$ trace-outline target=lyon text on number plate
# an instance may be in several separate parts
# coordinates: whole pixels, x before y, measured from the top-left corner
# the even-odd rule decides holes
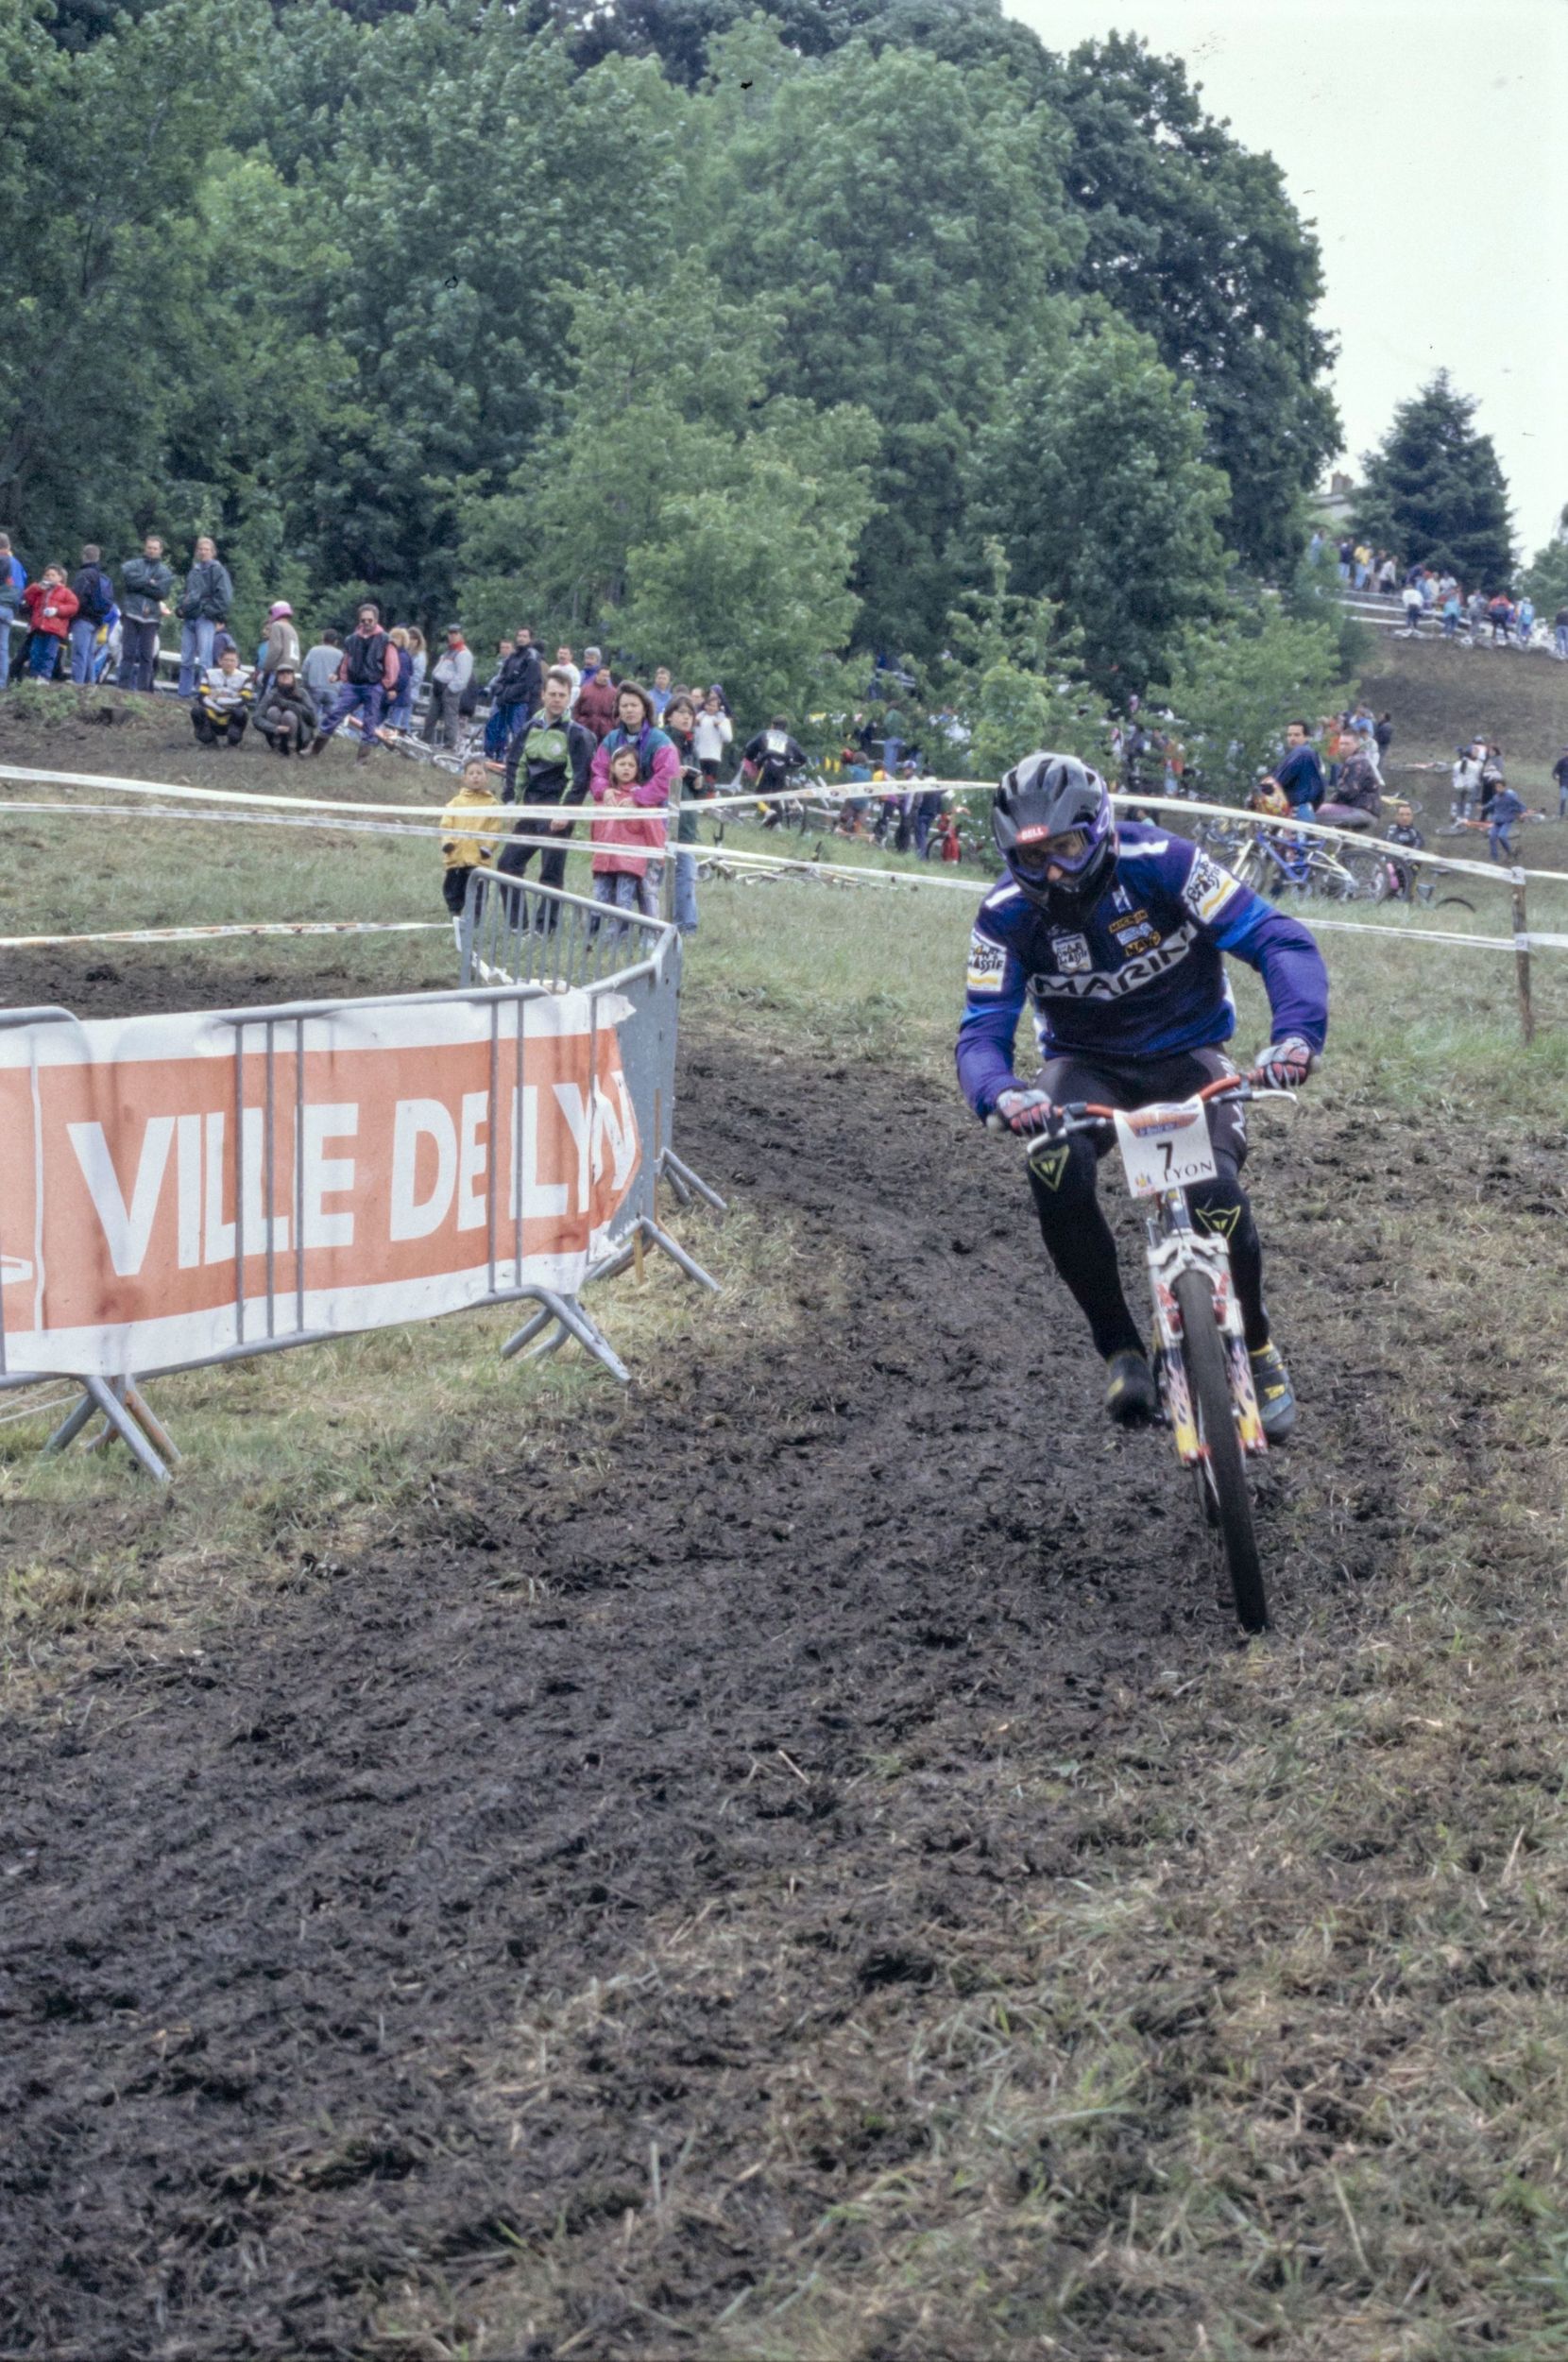
[[[1203,1103],[1194,1102],[1150,1105],[1132,1113],[1116,1112],[1116,1129],[1130,1188],[1135,1197],[1154,1196],[1174,1187],[1183,1188],[1215,1176],[1217,1170]]]

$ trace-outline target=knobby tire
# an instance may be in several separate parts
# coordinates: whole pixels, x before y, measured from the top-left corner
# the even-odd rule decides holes
[[[1174,1292],[1182,1322],[1184,1357],[1200,1435],[1207,1449],[1207,1463],[1197,1471],[1200,1488],[1208,1487],[1212,1520],[1218,1530],[1228,1569],[1238,1620],[1249,1634],[1268,1630],[1270,1616],[1239,1436],[1234,1412],[1224,1343],[1216,1318],[1211,1282],[1201,1271],[1192,1270],[1177,1276]]]

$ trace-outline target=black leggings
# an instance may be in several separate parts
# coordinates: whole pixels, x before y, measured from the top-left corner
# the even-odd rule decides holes
[[[1098,1352],[1107,1358],[1119,1351],[1148,1349],[1123,1292],[1116,1243],[1098,1197],[1096,1166],[1113,1143],[1108,1126],[1103,1141],[1089,1134],[1074,1134],[1043,1173],[1031,1164],[1030,1178],[1041,1232],[1055,1268],[1087,1318]],[[1270,1327],[1262,1292],[1262,1256],[1259,1236],[1238,1172],[1248,1151],[1241,1105],[1217,1105],[1209,1115],[1218,1175],[1185,1191],[1195,1225],[1226,1238],[1249,1348],[1256,1349],[1269,1343]],[[1130,1108],[1157,1100],[1181,1100],[1234,1068],[1221,1051],[1206,1050],[1153,1060],[1089,1062],[1081,1057],[1053,1059],[1038,1080],[1057,1103],[1086,1101]]]

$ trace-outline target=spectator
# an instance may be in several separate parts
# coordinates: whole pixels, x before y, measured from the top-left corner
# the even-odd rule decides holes
[[[429,664],[429,654],[424,635],[417,626],[409,626],[408,631],[408,642],[412,664],[409,727],[413,727]]]
[[[538,805],[580,804],[586,798],[597,743],[591,731],[570,716],[571,680],[566,668],[553,668],[544,680],[539,709],[513,736],[505,760],[503,800],[505,804]],[[537,851],[539,856],[538,882],[554,891],[564,887],[567,859],[566,843],[574,828],[570,816],[559,813],[537,821],[518,820],[497,864],[500,874],[523,877]],[[553,932],[557,915],[553,907],[547,914],[546,932]]]
[[[58,565],[46,566],[39,581],[28,585],[21,594],[28,614],[31,632],[26,653],[29,677],[42,680],[54,679],[77,608],[77,595],[67,587],[64,569]]]
[[[392,628],[389,635],[398,661],[398,678],[391,694],[385,717],[386,727],[406,732],[412,724],[414,687],[414,663],[410,629],[400,625]]]
[[[672,690],[662,712],[662,725],[675,750],[679,768],[680,798],[675,835],[677,848],[697,843],[697,800],[706,789],[695,753],[695,708],[690,693],[683,689]],[[683,935],[696,933],[698,925],[695,855],[676,849],[673,921]]]
[[[23,594],[28,580],[26,569],[15,556],[8,534],[0,533],[0,687],[5,687],[9,676],[9,647],[11,631],[23,604]]]
[[[350,712],[357,712],[360,742],[356,761],[367,762],[374,747],[385,699],[398,683],[398,653],[381,624],[378,607],[367,601],[358,610],[355,629],[346,641],[337,676],[338,686],[335,698],[309,751],[316,757]]]
[[[1316,816],[1323,824],[1356,832],[1374,830],[1382,832],[1383,800],[1373,762],[1358,746],[1341,763],[1332,800],[1323,802]]]
[[[122,638],[118,684],[121,688],[146,693],[155,689],[161,621],[171,612],[167,601],[173,587],[173,573],[164,559],[162,540],[150,534],[145,539],[141,555],[127,560],[122,569]]]
[[[583,676],[581,668],[574,663],[570,646],[564,644],[556,650],[554,668],[567,673],[571,684],[571,704],[574,709],[577,693]]]
[[[1506,593],[1499,591],[1488,602],[1487,612],[1491,627],[1492,645],[1509,645],[1511,641],[1514,613],[1512,602]]]
[[[656,720],[662,724],[673,693],[672,675],[668,666],[660,665],[655,670],[650,694]]]
[[[215,543],[210,536],[198,537],[180,604],[181,636],[179,695],[186,701],[191,697],[198,674],[205,676],[214,664],[216,628],[227,622],[234,595],[230,576],[217,557]]]
[[[237,649],[230,643],[216,664],[206,670],[191,707],[193,726],[199,743],[207,746],[238,746],[245,735],[254,696],[254,673],[241,665]]]
[[[630,748],[638,760],[631,800],[649,809],[665,806],[678,779],[679,762],[670,736],[655,724],[649,693],[634,682],[624,680],[616,691],[618,722],[599,744],[590,771],[590,786],[598,801],[602,785],[609,779],[609,762],[617,753]],[[638,870],[639,905],[648,916],[657,916],[657,896],[663,869],[663,860],[644,861]],[[641,841],[660,849],[665,843],[666,822],[662,814],[636,825],[642,830]]]
[[[1351,582],[1353,555],[1353,545],[1348,538],[1340,540],[1338,546],[1337,556],[1338,571],[1340,581],[1348,586]]]
[[[277,601],[270,606],[267,631],[263,646],[259,669],[264,680],[273,676],[285,667],[298,674],[300,664],[300,645],[291,605],[285,601]]]
[[[1402,594],[1406,624],[1400,636],[1418,637],[1424,608],[1424,604],[1419,579],[1406,580]]]
[[[1457,587],[1447,593],[1443,601],[1441,612],[1442,633],[1445,640],[1453,641],[1457,639],[1460,624],[1464,613],[1460,590]]]
[[[487,763],[481,754],[465,762],[459,790],[442,815],[443,892],[447,909],[452,916],[459,948],[462,942],[461,922],[471,870],[491,868],[500,838],[506,830],[506,815],[489,785]]]
[[[1558,817],[1559,821],[1568,815],[1568,748],[1564,748],[1553,767],[1552,776],[1557,784],[1559,792],[1559,805]]]
[[[1500,746],[1492,743],[1485,748],[1481,765],[1479,820],[1490,825],[1495,795],[1506,784]]]
[[[790,774],[805,766],[806,755],[791,733],[786,717],[775,715],[765,729],[757,733],[743,749],[743,759],[753,771],[758,795],[765,796],[775,796],[786,787]],[[778,826],[781,814],[777,802],[770,803],[764,816],[764,826],[771,828]]]
[[[1307,723],[1301,719],[1287,726],[1287,753],[1274,775],[1297,820],[1314,820],[1324,795],[1324,779],[1321,760]]]
[[[431,692],[424,735],[427,744],[443,742],[453,750],[460,745],[462,734],[462,701],[473,679],[473,657],[465,641],[460,624],[448,626],[444,650],[430,675]]]
[[[1518,644],[1522,649],[1527,649],[1531,643],[1536,617],[1533,601],[1526,595],[1518,604],[1515,618],[1515,628]]]
[[[1376,588],[1382,595],[1393,596],[1397,586],[1397,568],[1391,554],[1384,554],[1377,568]]]
[[[1488,624],[1488,603],[1485,593],[1478,588],[1472,591],[1465,605],[1473,646],[1480,645]]]
[[[1486,750],[1484,743],[1477,740],[1458,749],[1451,773],[1453,793],[1452,818],[1457,822],[1466,822],[1471,816],[1473,807],[1480,795],[1482,772]]]
[[[498,643],[497,661],[485,685],[484,694],[489,702],[490,709],[485,727],[483,750],[486,758],[494,765],[503,752],[504,741],[502,735],[503,722],[495,703],[497,693],[504,666],[515,651],[515,640],[504,636]]]
[[[609,813],[633,814],[641,790],[638,746],[629,738],[613,748],[602,742],[593,762],[592,792],[595,803],[605,815],[592,822],[592,899],[613,908],[656,916],[648,910],[650,861],[647,847],[661,843],[664,822],[640,816],[610,817]],[[625,934],[624,921],[619,921],[615,933]]]
[[[1391,712],[1386,710],[1377,718],[1372,734],[1378,753],[1380,765],[1387,757],[1394,733]]]
[[[77,611],[71,623],[69,634],[71,680],[77,685],[90,684],[94,676],[94,656],[99,627],[110,621],[115,610],[113,585],[101,564],[100,545],[89,543],[81,548],[81,564],[70,586],[77,601]]]
[[[610,668],[600,660],[595,650],[585,651],[585,671],[574,706],[575,718],[593,731],[596,741],[602,743],[616,724],[619,708]]]
[[[1555,654],[1559,659],[1568,660],[1568,604],[1564,604],[1557,611],[1554,618],[1554,635]],[[3,679],[3,667],[0,667],[0,679]]]
[[[492,710],[486,732],[486,753],[497,761],[503,757],[516,735],[540,709],[544,672],[529,628],[521,627],[511,651],[500,668],[491,688]]]
[[[1511,833],[1514,824],[1525,816],[1525,808],[1521,797],[1501,779],[1495,785],[1485,822],[1478,821],[1470,825],[1488,827],[1489,857],[1494,863],[1513,863],[1514,850]]]
[[[307,753],[318,729],[316,708],[296,667],[286,661],[274,669],[256,705],[253,718],[258,731],[276,754],[284,757]]]
[[[725,750],[733,742],[733,723],[723,706],[721,693],[715,688],[706,692],[701,710],[696,716],[693,732],[694,748],[700,773],[711,791],[720,777]]]
[[[301,677],[314,704],[318,717],[327,706],[342,659],[342,645],[339,634],[332,629],[324,629],[319,640],[306,654],[301,668]]]
[[[1414,810],[1408,801],[1401,801],[1396,807],[1393,825],[1386,830],[1387,841],[1415,850],[1424,849],[1424,836],[1415,823]],[[1408,864],[1393,864],[1397,893],[1402,899],[1410,899],[1414,871]]]

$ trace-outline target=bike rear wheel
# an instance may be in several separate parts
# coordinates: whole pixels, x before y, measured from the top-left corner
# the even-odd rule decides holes
[[[1182,1322],[1183,1349],[1193,1410],[1205,1456],[1197,1472],[1202,1503],[1221,1542],[1238,1619],[1245,1630],[1254,1634],[1270,1628],[1269,1609],[1241,1446],[1233,1407],[1225,1347],[1216,1315],[1211,1283],[1202,1271],[1189,1270],[1177,1276],[1174,1292]]]

